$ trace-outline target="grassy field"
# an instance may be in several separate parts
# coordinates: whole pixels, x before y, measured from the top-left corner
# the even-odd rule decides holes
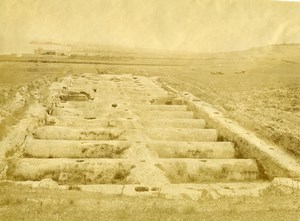
[[[281,220],[298,221],[300,218],[300,197],[299,193],[285,196],[275,195],[267,195],[257,198],[239,197],[237,198],[200,201],[180,200],[170,200],[154,197],[143,197],[109,196],[93,193],[74,191],[51,190],[43,189],[32,189],[28,187],[9,184],[5,183],[0,183],[0,220],[104,220],[189,220],[220,220],[224,221],[229,220],[239,220],[243,221],[250,220]]]

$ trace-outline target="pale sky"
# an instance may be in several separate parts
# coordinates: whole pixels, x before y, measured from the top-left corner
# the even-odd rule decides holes
[[[300,42],[300,3],[264,0],[129,0],[0,0],[0,53],[21,52],[28,50],[28,42],[35,40],[46,40],[58,42],[82,42],[106,45],[116,45],[126,47],[131,47],[203,52],[229,51],[246,49],[252,47],[285,42],[290,43]]]

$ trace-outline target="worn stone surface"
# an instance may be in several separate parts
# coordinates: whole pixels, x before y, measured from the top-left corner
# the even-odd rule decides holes
[[[147,77],[127,75],[100,75],[87,73],[74,77],[67,77],[59,83],[52,84],[50,88],[49,103],[45,108],[31,114],[39,123],[27,130],[27,134],[19,148],[19,153],[14,159],[9,161],[6,179],[15,180],[36,187],[75,189],[85,191],[94,191],[106,194],[160,196],[172,199],[208,200],[228,196],[242,195],[259,196],[260,190],[265,188],[270,184],[257,182],[260,172],[254,159],[236,159],[237,154],[234,139],[219,139],[220,130],[217,124],[213,128],[210,119],[207,126],[205,115],[202,120],[197,109],[198,101],[192,100],[188,97],[177,94],[171,94]]]
[[[243,156],[247,158],[255,158],[260,164],[264,170],[264,173],[271,178],[278,176],[300,177],[300,165],[294,157],[277,146],[269,144],[256,136],[253,132],[247,130],[239,126],[237,123],[225,118],[220,112],[215,109],[210,105],[204,102],[200,101],[193,101],[194,98],[193,95],[185,95],[187,100],[186,102],[190,109],[194,110],[198,117],[201,117],[205,119],[209,125],[217,129],[220,135],[226,139],[233,142],[237,144],[238,152]]]

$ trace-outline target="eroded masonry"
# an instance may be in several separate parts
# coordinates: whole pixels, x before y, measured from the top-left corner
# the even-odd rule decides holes
[[[67,77],[51,84],[48,105],[33,105],[29,112],[28,117],[21,122],[14,139],[6,140],[3,145],[2,179],[10,180],[27,185],[100,192],[106,194],[143,195],[164,196],[170,198],[189,198],[196,199],[207,197],[217,198],[223,196],[249,195],[258,196],[271,185],[271,180],[277,176],[299,177],[300,168],[296,160],[287,155],[279,156],[280,151],[258,142],[244,131],[239,132],[234,123],[220,118],[220,113],[206,107],[208,121],[201,118],[197,107],[201,108],[202,102],[188,94],[178,94],[170,89],[165,91],[166,85],[161,86],[154,80],[143,76],[82,74],[77,76]],[[226,123],[233,125],[231,129]]]

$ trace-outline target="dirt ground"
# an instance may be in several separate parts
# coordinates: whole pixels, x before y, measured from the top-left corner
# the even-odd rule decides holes
[[[41,101],[47,97],[47,88],[51,82],[55,81],[59,77],[72,74],[74,73],[72,66],[67,64],[23,62],[17,62],[12,61],[8,62],[0,62],[0,139],[4,137],[13,125],[15,125],[23,117],[25,112],[34,99]],[[95,71],[94,67],[91,68],[85,65],[82,71],[81,65],[73,65],[76,69],[76,73],[84,72]]]
[[[188,80],[179,75],[178,77],[163,77],[162,80],[169,83],[170,85],[179,90],[189,91],[203,100],[213,104],[227,117],[238,122],[244,127],[253,131],[260,137],[268,140],[286,149],[299,157],[300,153],[299,145],[300,143],[299,124],[300,120],[299,111],[300,106],[299,97],[300,91],[299,86],[292,85],[262,86],[256,89],[247,89],[239,91],[234,91],[230,87],[228,91],[214,87],[210,87],[202,81],[192,80]]]
[[[254,198],[242,197],[200,201],[182,200],[170,200],[157,197],[137,197],[135,198],[123,196],[110,196],[73,190],[67,191],[58,190],[34,189],[24,186],[18,186],[6,183],[0,183],[0,220],[104,220],[189,220],[239,220],[243,221],[250,220],[282,220],[298,221],[300,218],[300,208],[299,193],[284,196],[279,194],[266,195],[258,198]]]

